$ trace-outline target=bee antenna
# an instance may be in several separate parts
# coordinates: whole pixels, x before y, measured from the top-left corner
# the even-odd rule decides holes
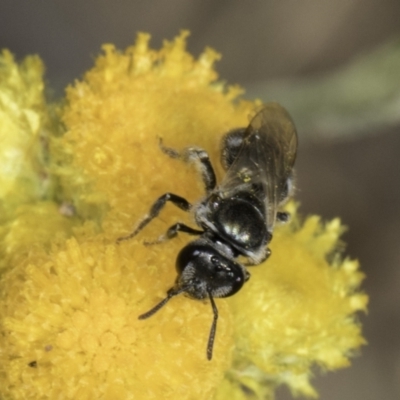
[[[210,291],[208,291],[209,298],[212,306],[213,312],[213,320],[210,331],[207,347],[207,355],[208,361],[212,359],[213,348],[216,332],[218,316],[218,310],[216,306],[215,302]]]
[[[155,306],[151,309],[145,313],[141,315],[137,318],[141,320],[146,319],[152,316],[153,315],[167,303],[171,298],[176,296],[185,291],[187,287],[181,287],[177,289],[173,288],[171,288],[167,293],[167,297],[165,298]]]

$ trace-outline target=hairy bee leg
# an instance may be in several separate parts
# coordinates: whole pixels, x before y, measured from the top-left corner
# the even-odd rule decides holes
[[[172,158],[180,158],[187,162],[191,162],[195,164],[196,168],[200,171],[203,181],[206,193],[209,194],[216,186],[216,177],[215,172],[210,160],[208,153],[204,150],[200,148],[196,147],[191,147],[187,148],[180,152],[172,148],[167,147],[163,145],[162,139],[160,138],[159,146],[163,152]]]
[[[176,237],[178,233],[178,232],[182,232],[187,233],[191,235],[200,235],[204,233],[204,231],[195,229],[188,226],[182,223],[176,223],[169,228],[165,234],[160,236],[155,240],[150,242],[146,242],[143,244],[148,245],[158,244]]]
[[[206,193],[209,194],[216,186],[216,176],[208,154],[205,150],[193,148],[187,149],[188,159],[194,162],[197,168],[201,173]]]
[[[117,239],[117,243],[121,243],[119,242],[130,239],[137,235],[139,232],[155,218],[159,215],[160,212],[167,202],[170,202],[179,208],[185,211],[189,211],[192,206],[187,200],[180,196],[170,193],[166,193],[159,197],[152,206],[150,210],[149,214],[144,217],[133,232],[128,235],[121,237]]]
[[[216,334],[218,315],[218,310],[214,301],[213,297],[209,291],[209,298],[212,306],[213,312],[213,321],[211,327],[208,341],[207,346],[207,356],[208,360],[212,360],[213,348]]]

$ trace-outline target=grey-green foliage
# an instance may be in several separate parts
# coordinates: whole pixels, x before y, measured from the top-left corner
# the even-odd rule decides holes
[[[382,128],[395,125],[400,123],[400,38],[386,44],[370,53],[358,56],[345,66],[329,74],[312,78],[295,80],[264,82],[248,86],[247,97],[258,97],[265,101],[276,100],[287,108],[293,117],[299,130],[304,138],[316,139],[325,138],[352,137],[352,134],[363,133],[378,133]]]

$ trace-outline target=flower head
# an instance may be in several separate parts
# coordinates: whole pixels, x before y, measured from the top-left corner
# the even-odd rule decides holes
[[[245,398],[244,386],[258,398],[271,397],[276,384],[286,383],[296,392],[315,395],[309,381],[313,364],[329,369],[347,366],[350,354],[364,342],[354,313],[366,307],[366,296],[358,291],[362,276],[355,261],[341,258],[337,251],[342,227],[337,219],[324,225],[317,216],[300,221],[293,204],[288,206],[293,216],[291,224],[277,228],[271,246],[273,254],[267,262],[251,269],[252,278],[233,298],[216,300],[220,313],[213,360],[208,362],[205,350],[212,318],[211,304],[177,296],[155,315],[143,321],[137,317],[156,304],[173,284],[176,276],[173,266],[177,253],[189,239],[182,236],[157,246],[143,246],[143,240],[156,238],[175,222],[181,221],[193,226],[190,216],[169,206],[137,237],[117,245],[115,239],[129,233],[134,223],[145,215],[156,198],[167,192],[177,193],[194,204],[203,194],[202,183],[192,166],[170,158],[160,151],[158,142],[161,137],[168,146],[179,149],[194,144],[207,150],[217,167],[220,135],[233,128],[247,125],[248,115],[261,103],[239,100],[241,89],[220,83],[212,66],[219,55],[209,48],[196,60],[185,51],[187,32],[183,33],[171,42],[166,42],[159,52],[148,47],[149,35],[140,34],[135,45],[122,52],[107,44],[92,70],[67,90],[67,104],[60,113],[66,132],[61,136],[54,132],[49,140],[49,173],[57,186],[57,192],[50,192],[46,203],[36,194],[24,206],[35,210],[33,222],[16,212],[2,225],[2,245],[8,252],[7,267],[0,280],[0,330],[3,340],[0,346],[0,395],[10,399],[64,398],[93,399],[208,398]],[[62,204],[73,204],[73,215],[60,212]],[[12,228],[20,234],[13,236],[13,246],[4,246]],[[38,225],[49,234],[32,240]],[[18,188],[21,174],[16,173],[13,182]],[[50,118],[49,108],[44,107],[44,115]]]

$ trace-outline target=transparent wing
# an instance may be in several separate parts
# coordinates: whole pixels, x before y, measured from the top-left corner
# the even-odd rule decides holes
[[[288,186],[288,179],[291,177],[297,150],[297,133],[291,117],[283,107],[276,103],[267,103],[254,116],[244,134],[243,141],[235,159],[226,174],[218,189],[223,197],[228,198],[240,191],[252,192],[264,207],[268,231],[272,232],[276,217],[277,207],[287,196]]]

